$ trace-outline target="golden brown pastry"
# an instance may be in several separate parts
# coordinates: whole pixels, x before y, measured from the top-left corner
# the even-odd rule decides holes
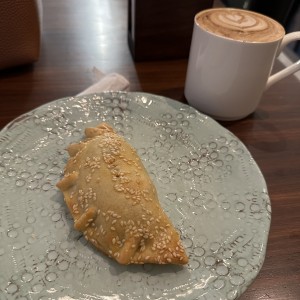
[[[74,219],[74,227],[78,230],[83,232],[86,239],[90,241],[95,247],[122,264],[142,264],[147,263],[168,264],[186,264],[188,259],[179,239],[179,235],[162,209],[159,203],[156,190],[142,163],[135,150],[121,137],[117,135],[109,125],[103,123],[94,128],[85,128],[86,139],[78,144],[71,144],[68,148],[70,157],[65,168],[63,179],[56,186],[63,192],[66,203]]]

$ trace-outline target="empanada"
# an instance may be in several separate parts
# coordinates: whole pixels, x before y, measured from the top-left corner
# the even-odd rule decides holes
[[[65,168],[63,179],[56,186],[63,192],[66,203],[74,219],[74,227],[83,233],[86,239],[90,241],[95,247],[122,264],[142,264],[147,263],[168,264],[186,264],[189,260],[180,241],[179,235],[160,206],[156,190],[148,174],[135,150],[106,123],[102,123],[94,128],[85,128],[86,139],[77,144],[71,144],[68,148],[70,157]]]

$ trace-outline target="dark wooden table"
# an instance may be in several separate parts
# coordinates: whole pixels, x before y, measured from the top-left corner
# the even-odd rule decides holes
[[[21,114],[49,101],[78,93],[93,83],[93,66],[106,73],[117,72],[128,78],[131,84],[131,91],[142,91],[167,96],[179,101],[185,102],[183,94],[187,60],[145,62],[133,63],[127,44],[127,0],[92,0],[88,1],[76,0],[43,0],[44,9],[41,58],[35,65],[18,68],[0,73],[0,128]],[[252,115],[244,120],[221,124],[240,138],[250,151],[265,176],[272,204],[272,220],[265,262],[256,280],[240,298],[244,300],[257,299],[300,299],[300,84],[296,77],[292,76],[271,87],[264,95],[258,110]],[[276,62],[276,69],[281,68],[280,64]]]

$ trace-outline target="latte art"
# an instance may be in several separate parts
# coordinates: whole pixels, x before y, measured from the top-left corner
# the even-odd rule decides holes
[[[243,14],[237,13],[231,14],[225,13],[221,13],[219,14],[215,14],[211,16],[211,19],[214,24],[233,30],[254,31],[260,31],[264,30],[268,28],[268,25],[266,21],[260,18],[255,18],[251,16]]]
[[[229,8],[221,8],[219,9],[211,9],[200,12],[196,17],[196,23],[205,30],[226,38],[248,42],[269,42],[279,40],[285,33],[283,27],[278,23],[270,18],[260,14],[245,10]]]

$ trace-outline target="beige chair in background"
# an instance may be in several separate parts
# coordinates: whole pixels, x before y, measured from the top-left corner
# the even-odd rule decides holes
[[[40,53],[41,27],[41,4],[36,0],[0,0],[0,70],[21,65],[32,63],[38,60]]]

